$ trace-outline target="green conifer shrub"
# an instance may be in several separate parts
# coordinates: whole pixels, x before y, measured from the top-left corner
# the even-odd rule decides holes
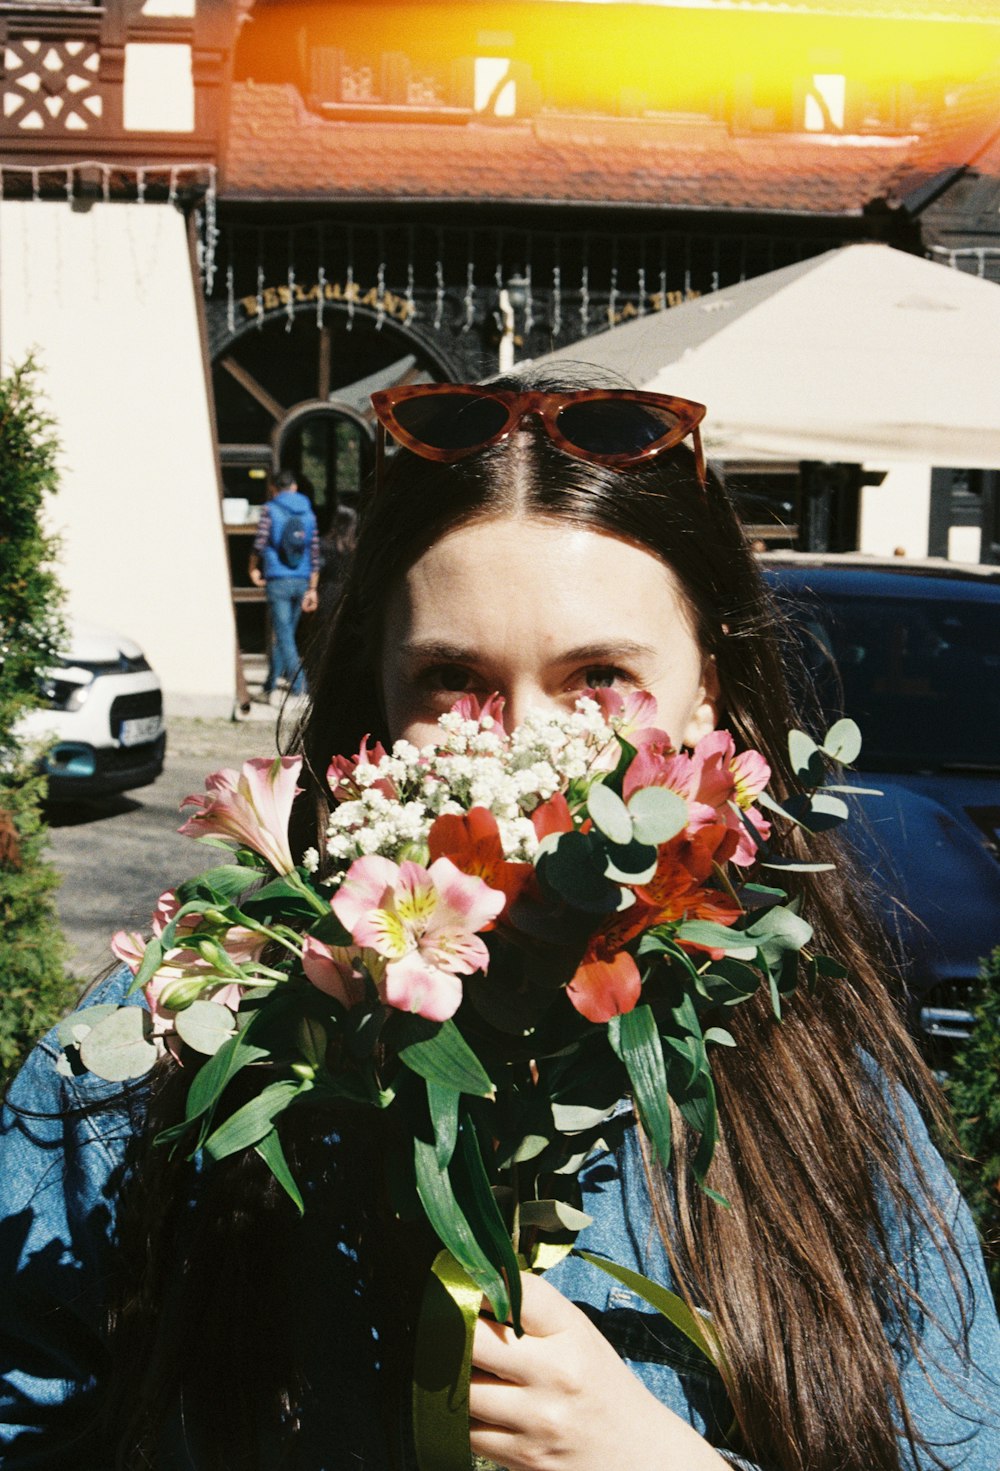
[[[16,729],[19,716],[41,704],[40,675],[53,661],[60,641],[62,593],[53,566],[56,544],[43,526],[44,499],[57,490],[56,443],[53,423],[41,406],[37,366],[30,359],[0,378],[0,1080],[11,1074],[36,1038],[71,1004],[76,986],[64,968],[65,945],[53,900],[60,879],[46,857],[47,832],[43,812],[45,781],[36,771],[36,753],[25,749]]]
[[[960,1167],[960,1181],[984,1241],[987,1264],[994,1293],[1000,1307],[1000,948],[996,949],[985,963],[977,996],[972,1008],[977,1020],[971,1036],[952,1064],[946,1084],[960,1142],[968,1158]]]

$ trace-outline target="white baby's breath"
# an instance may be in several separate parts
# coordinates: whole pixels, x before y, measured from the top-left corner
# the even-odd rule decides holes
[[[602,756],[615,738],[596,701],[582,697],[572,712],[532,711],[511,734],[485,713],[477,721],[453,709],[438,718],[439,743],[418,747],[402,739],[378,760],[356,765],[352,778],[356,798],[339,803],[329,819],[325,849],[336,865],[335,881],[357,857],[376,853],[396,861],[424,845],[433,822],[440,814],[461,814],[475,806],[485,808],[496,817],[505,856],[516,861],[530,860],[538,845],[530,814],[538,804],[602,768]]]

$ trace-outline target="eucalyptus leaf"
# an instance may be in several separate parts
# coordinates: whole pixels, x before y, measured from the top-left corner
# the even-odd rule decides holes
[[[885,795],[883,790],[847,784],[828,784],[823,789],[828,792],[848,794],[858,796],[874,796],[881,797]]]
[[[687,802],[676,793],[662,787],[647,787],[637,791],[629,798],[628,809],[636,838],[641,842],[658,846],[672,839],[686,827],[690,816]]]
[[[800,781],[807,787],[816,787],[822,783],[825,770],[822,752],[817,744],[806,732],[793,728],[788,734],[788,749],[792,767]]]
[[[749,932],[733,930],[714,921],[702,920],[689,920],[682,923],[677,930],[677,938],[717,951],[736,959],[745,960],[752,959],[756,953],[756,943],[746,937]]]
[[[197,1000],[178,1013],[175,1024],[176,1030],[182,1041],[194,1050],[212,1057],[235,1032],[234,1014],[226,1007],[210,1000]]]
[[[543,885],[574,908],[589,913],[614,913],[620,901],[620,887],[606,878],[603,871],[605,863],[603,848],[600,838],[577,832],[559,834],[558,844],[536,859],[536,871]]]
[[[787,906],[778,906],[767,911],[745,931],[746,936],[756,942],[760,952],[771,966],[779,963],[784,952],[790,950],[799,951],[811,939],[813,931],[811,925]]]
[[[99,1021],[119,1010],[118,1004],[108,1003],[80,1008],[61,1020],[56,1026],[56,1036],[59,1043],[64,1048],[77,1047],[86,1033],[93,1029]]]
[[[626,845],[608,844],[606,848],[607,857],[604,872],[606,877],[616,883],[634,885],[646,883],[656,874],[658,856],[656,848],[646,843],[634,841]],[[627,895],[629,903],[633,902],[633,896]]]
[[[526,1226],[549,1232],[564,1231],[579,1232],[592,1223],[593,1218],[563,1201],[554,1199],[523,1201],[519,1208],[519,1216],[521,1227]]]
[[[633,823],[628,809],[618,794],[599,780],[590,788],[587,798],[587,810],[594,824],[613,844],[625,846],[633,839]]]
[[[862,735],[857,723],[850,719],[846,718],[837,721],[827,732],[824,738],[822,750],[833,760],[841,764],[848,765],[856,760],[862,748]]]
[[[711,1026],[705,1031],[703,1040],[706,1044],[710,1042],[728,1047],[735,1047],[737,1044],[731,1033],[726,1029],[719,1026]]]
[[[148,1012],[138,1006],[115,1007],[112,1014],[104,1016],[80,1041],[80,1058],[85,1068],[107,1081],[120,1082],[141,1076],[148,1072],[157,1060],[158,1050],[150,1039],[151,1023]]]

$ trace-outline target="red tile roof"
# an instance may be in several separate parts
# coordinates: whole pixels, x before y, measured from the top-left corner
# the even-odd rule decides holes
[[[672,119],[607,119],[549,115],[504,123],[327,120],[306,109],[294,85],[247,82],[233,86],[228,145],[223,165],[222,194],[227,199],[429,202],[454,201],[521,203],[628,204],[659,208],[740,210],[840,215],[855,213],[872,200],[897,198],[936,167],[927,145],[910,138],[842,138],[808,135],[731,136],[723,124]]]

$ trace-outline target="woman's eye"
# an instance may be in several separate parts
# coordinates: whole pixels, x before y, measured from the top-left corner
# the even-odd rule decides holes
[[[475,687],[475,678],[471,671],[458,665],[439,665],[425,670],[421,676],[421,684],[432,690],[459,694],[471,692]]]
[[[593,666],[582,671],[583,683],[589,688],[599,689],[612,687],[616,684],[629,684],[633,682],[626,672],[613,666]]]

